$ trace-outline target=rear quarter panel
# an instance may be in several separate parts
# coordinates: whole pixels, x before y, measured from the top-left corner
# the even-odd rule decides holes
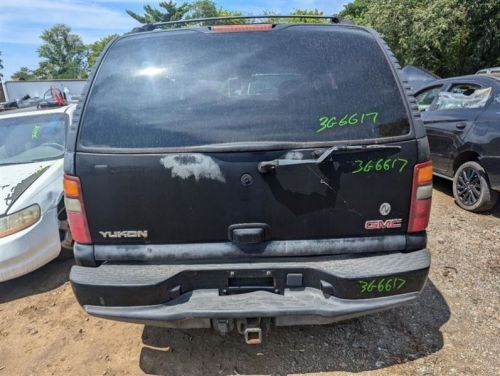
[[[466,143],[479,154],[479,160],[481,164],[485,169],[488,175],[492,189],[500,190],[500,94],[497,93],[495,98],[485,111],[478,117],[475,124],[466,136]]]

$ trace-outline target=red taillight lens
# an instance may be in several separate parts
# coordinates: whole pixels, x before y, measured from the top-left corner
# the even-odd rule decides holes
[[[84,207],[81,186],[79,178],[77,177],[65,175],[63,184],[64,188],[65,201],[65,205],[68,221],[73,239],[78,243],[83,244],[91,244],[91,239]]]
[[[429,221],[431,207],[432,193],[432,161],[428,161],[423,163],[415,165],[414,170],[411,203],[408,227],[408,232],[418,232],[423,231],[427,228]]]

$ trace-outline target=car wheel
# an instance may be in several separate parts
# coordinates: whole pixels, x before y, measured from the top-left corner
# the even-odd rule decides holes
[[[61,202],[58,207],[58,217],[59,231],[61,242],[61,251],[57,259],[68,259],[73,257],[73,240],[67,219],[65,208],[63,203]]]
[[[498,196],[498,194],[490,188],[485,170],[479,163],[472,161],[464,163],[456,170],[453,181],[453,193],[456,203],[465,210],[476,212],[486,211],[491,209],[495,206]]]

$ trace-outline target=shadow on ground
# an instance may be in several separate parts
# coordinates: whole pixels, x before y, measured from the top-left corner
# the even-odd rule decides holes
[[[0,283],[0,304],[28,296],[46,292],[55,289],[68,281],[70,268],[74,263],[74,259],[69,259],[67,260],[55,260],[36,270],[28,274],[15,279]]]
[[[148,374],[173,375],[253,374],[279,374],[337,371],[356,372],[386,367],[424,357],[440,350],[443,346],[443,338],[439,328],[450,318],[450,310],[443,297],[430,280],[418,301],[409,305],[366,317],[326,326],[308,326],[285,328],[273,328],[262,345],[254,346],[246,345],[241,336],[234,332],[225,338],[208,329],[190,330],[177,330],[145,326],[142,338],[144,346],[140,355],[140,368]]]
[[[452,182],[449,180],[435,176],[433,178],[433,188],[438,190],[441,192],[453,197]]]
[[[439,191],[443,193],[448,195],[453,198],[453,194],[452,181],[442,178],[434,176],[433,179],[433,187]],[[491,215],[497,218],[500,218],[500,197],[496,205],[492,210],[474,214],[481,215]]]

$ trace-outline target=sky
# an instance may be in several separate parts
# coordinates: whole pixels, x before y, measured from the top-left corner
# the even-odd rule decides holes
[[[139,23],[125,13],[127,9],[142,14],[142,8],[144,4],[157,5],[159,0],[94,0],[90,1],[80,0],[0,0],[0,49],[4,67],[3,71],[4,81],[9,80],[11,75],[23,65],[34,70],[38,65],[39,58],[37,50],[41,43],[39,36],[43,30],[51,27],[57,23],[63,23],[71,27],[73,33],[80,35],[86,44],[91,43],[105,36],[115,33],[119,34],[129,31]],[[255,15],[267,10],[286,14],[296,8],[319,9],[327,14],[334,14],[340,11],[349,0],[221,0],[215,1],[218,5],[230,10],[238,10],[251,15]],[[178,0],[177,3],[181,3],[185,0]]]

